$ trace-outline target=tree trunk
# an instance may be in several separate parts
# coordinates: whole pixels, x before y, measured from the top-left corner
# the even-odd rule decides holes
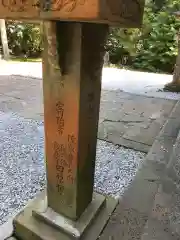
[[[168,91],[176,92],[180,92],[180,30],[178,33],[178,53],[175,66],[174,71],[173,78],[172,82],[169,83],[165,85],[164,89]]]
[[[180,85],[180,32],[179,30],[178,37],[178,55],[176,61],[175,69],[174,72],[173,79],[172,83],[178,85]]]
[[[0,19],[0,25],[1,39],[3,51],[3,58],[6,60],[10,59],[9,58],[9,50],[7,37],[6,28],[5,21],[4,19]]]

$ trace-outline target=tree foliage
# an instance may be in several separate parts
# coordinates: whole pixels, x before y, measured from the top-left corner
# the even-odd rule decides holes
[[[112,63],[117,64],[123,64],[124,62],[134,68],[144,70],[158,72],[172,72],[174,67],[175,60],[177,55],[177,33],[180,26],[180,21],[173,15],[174,11],[180,10],[180,2],[176,0],[160,0],[164,3],[159,5],[153,1],[149,1],[146,5],[144,15],[143,24],[141,29],[128,29],[112,28],[107,44],[106,48],[110,53],[110,58]],[[126,61],[123,61],[125,57]]]
[[[40,24],[18,22],[16,21],[8,21],[7,24],[7,31],[9,46],[12,54],[16,56],[20,56],[22,55],[26,57],[39,57],[41,53],[42,49],[42,37],[40,31]]]
[[[107,51],[110,53],[110,61],[114,64],[122,64],[132,68],[143,70],[158,72],[167,72],[172,73],[177,55],[177,33],[180,28],[180,21],[174,16],[173,12],[180,10],[180,0],[147,0],[144,15],[143,24],[140,29],[133,29],[111,28],[109,37],[106,46]],[[7,21],[7,30],[10,50],[15,56],[24,55],[27,57],[39,57],[42,50],[42,40],[40,32],[40,24],[25,23],[12,21]]]

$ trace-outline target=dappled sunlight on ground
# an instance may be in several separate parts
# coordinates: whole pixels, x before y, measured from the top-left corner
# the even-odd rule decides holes
[[[172,75],[142,72],[123,69],[113,68],[104,68],[102,75],[102,88],[106,90],[123,90],[123,91],[137,94],[141,94],[149,96],[166,98],[171,99],[179,99],[180,94],[172,93],[162,92],[164,85],[172,81]],[[42,78],[42,62],[15,62],[11,61],[7,62],[2,60],[0,63],[0,75],[18,75],[29,76],[38,78]]]
[[[174,93],[160,92],[162,91],[165,84],[171,82],[172,80],[172,75],[163,74],[149,73],[145,72],[133,71],[122,69],[110,68],[106,68],[104,69],[103,70],[103,78],[102,76],[103,81],[102,82],[103,89],[113,90],[117,90],[119,89],[128,92],[137,94],[141,94],[149,96],[159,97],[173,99],[179,99],[179,94]]]

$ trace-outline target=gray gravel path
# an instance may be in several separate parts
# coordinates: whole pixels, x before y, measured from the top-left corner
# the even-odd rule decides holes
[[[42,190],[45,185],[44,151],[43,144],[44,146],[43,122],[25,119],[15,114],[0,112],[0,193],[0,225],[4,222],[13,214],[25,205],[29,199],[33,198],[36,192]],[[138,152],[120,147],[120,148],[104,141],[98,141],[97,152],[97,157],[95,179],[95,189],[100,192],[112,195],[119,198],[123,193],[126,187],[130,184],[138,169],[145,155],[144,153]]]

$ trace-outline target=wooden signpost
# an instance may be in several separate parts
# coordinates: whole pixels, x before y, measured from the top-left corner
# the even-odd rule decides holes
[[[116,24],[128,27],[138,27],[141,25],[144,6],[144,0],[0,0],[0,17],[4,19],[4,18],[27,19],[32,19],[53,20],[93,22],[112,24]]]
[[[47,191],[42,193],[19,214],[14,218],[14,236],[22,240],[50,240],[87,239],[92,240],[97,239],[117,204],[117,201],[93,192],[97,135],[101,86],[101,76],[104,54],[104,47],[108,31],[108,24],[118,24],[124,27],[139,27],[142,20],[144,0],[44,0],[40,1],[34,0],[0,0],[0,18],[19,19],[44,19],[44,30],[43,81],[44,105],[45,147],[45,156],[47,168]]]

